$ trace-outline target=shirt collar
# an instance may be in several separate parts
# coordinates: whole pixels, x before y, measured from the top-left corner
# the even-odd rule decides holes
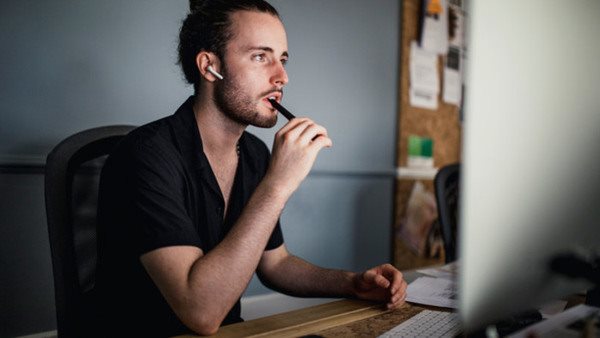
[[[203,146],[193,107],[194,106],[195,96],[190,96],[177,110],[174,114],[171,125],[172,136],[175,141],[177,147],[180,151],[184,162],[191,172],[200,172],[201,177],[205,180],[214,192],[221,195],[221,193],[209,163],[203,151]],[[238,141],[240,153],[240,164],[243,171],[250,171],[256,173],[260,167],[259,160],[255,154],[256,150],[250,145],[249,138],[253,138],[248,132],[244,131]]]

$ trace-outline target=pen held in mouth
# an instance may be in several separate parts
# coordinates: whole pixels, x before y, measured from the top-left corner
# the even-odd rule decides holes
[[[276,110],[277,110],[285,117],[289,120],[290,120],[296,117],[284,107],[280,104],[274,99],[272,98],[268,98],[268,100]]]

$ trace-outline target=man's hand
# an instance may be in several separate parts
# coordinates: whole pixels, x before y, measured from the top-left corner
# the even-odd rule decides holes
[[[357,298],[367,300],[381,301],[386,303],[387,309],[395,309],[402,305],[405,301],[407,284],[403,279],[401,272],[390,264],[384,264],[368,270],[360,274],[356,274],[353,280],[354,292]]]
[[[327,133],[326,129],[307,118],[294,118],[287,123],[283,128],[276,133],[273,147],[271,163],[266,177],[272,185],[281,188],[286,194],[291,195],[298,187],[302,181],[308,174],[314,162],[319,151],[323,148],[332,146],[332,142]]]

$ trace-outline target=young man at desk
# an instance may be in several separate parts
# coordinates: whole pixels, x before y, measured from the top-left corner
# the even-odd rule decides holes
[[[286,33],[276,10],[263,0],[209,0],[190,2],[191,12],[184,21],[180,34],[179,59],[187,81],[193,84],[195,93],[172,115],[139,128],[129,134],[107,161],[102,173],[99,202],[99,254],[97,280],[99,329],[105,335],[170,336],[193,332],[206,335],[216,333],[219,326],[240,321],[240,298],[255,271],[267,286],[293,296],[348,297],[379,301],[394,309],[404,303],[406,286],[400,272],[388,263],[360,273],[320,268],[290,254],[285,247],[278,219],[287,201],[309,172],[319,151],[332,145],[325,128],[306,118],[293,118],[275,135],[272,158],[265,144],[244,130],[248,125],[269,128],[276,124],[277,112],[268,99],[282,100],[282,88],[289,82],[284,65],[289,60]]]

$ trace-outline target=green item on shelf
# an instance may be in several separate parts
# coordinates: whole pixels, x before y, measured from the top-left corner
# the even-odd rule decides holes
[[[432,157],[433,155],[433,140],[430,138],[422,138],[421,143],[421,156],[426,157]]]
[[[413,135],[410,135],[408,139],[408,156],[429,157],[433,157],[433,140],[430,138]]]
[[[408,139],[408,155],[411,156],[421,156],[422,147],[421,144],[422,144],[421,137],[413,135],[410,135]]]

